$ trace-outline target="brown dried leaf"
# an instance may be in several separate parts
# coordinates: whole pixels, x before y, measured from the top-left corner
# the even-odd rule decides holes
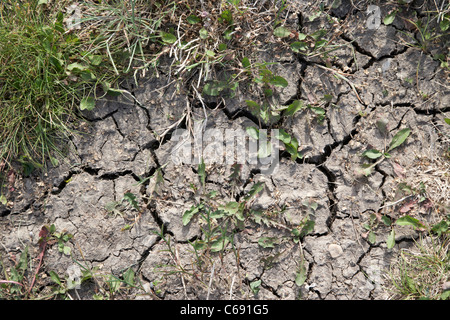
[[[42,252],[44,250],[48,242],[47,238],[49,233],[49,232],[46,226],[43,226],[40,231],[39,234],[39,239],[40,245],[39,245]]]
[[[405,172],[406,174],[406,171],[402,166],[395,162],[393,162],[393,166],[394,172],[397,176],[401,178],[405,178],[406,177]]]
[[[382,218],[382,214],[380,212],[376,212],[375,215],[378,221],[381,222]]]
[[[410,211],[410,210],[414,208],[414,207],[417,202],[417,200],[412,200],[402,205],[402,206],[399,210],[400,213],[406,213]]]
[[[429,199],[428,198],[426,199],[421,203],[424,208],[428,209],[433,208],[433,202]]]

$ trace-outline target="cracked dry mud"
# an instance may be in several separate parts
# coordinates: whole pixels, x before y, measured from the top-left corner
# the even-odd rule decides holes
[[[74,135],[70,142],[73,152],[65,163],[51,170],[44,176],[33,176],[17,179],[15,189],[10,195],[8,205],[0,210],[0,250],[2,257],[17,254],[28,244],[32,253],[38,253],[38,235],[42,226],[51,224],[74,235],[70,242],[73,258],[60,253],[54,245],[46,252],[44,269],[64,275],[75,260],[118,276],[131,267],[137,273],[149,294],[138,298],[161,299],[241,299],[384,299],[389,295],[381,288],[385,280],[383,275],[401,248],[411,246],[419,232],[407,227],[396,227],[396,246],[388,250],[385,241],[390,229],[377,229],[376,243],[367,242],[364,226],[371,212],[398,217],[398,210],[387,203],[397,200],[393,195],[399,183],[410,181],[409,173],[416,173],[424,158],[429,164],[448,148],[449,127],[443,119],[450,117],[448,75],[431,56],[401,43],[403,26],[398,23],[370,31],[365,26],[366,12],[354,10],[349,1],[342,1],[342,5],[331,13],[339,18],[351,14],[349,26],[336,41],[344,46],[336,51],[333,68],[347,73],[357,91],[317,60],[304,58],[271,46],[269,51],[261,47],[263,59],[278,62],[276,72],[286,78],[290,85],[279,95],[281,105],[298,98],[308,103],[318,103],[326,93],[333,98],[325,104],[326,116],[322,122],[308,108],[279,123],[298,138],[303,158],[293,161],[282,152],[277,172],[273,175],[263,174],[257,166],[243,165],[242,182],[234,191],[228,180],[231,165],[219,164],[207,165],[206,189],[217,191],[223,203],[234,200],[256,182],[264,182],[264,188],[251,204],[252,208],[280,210],[278,219],[286,224],[297,225],[307,213],[302,203],[313,200],[318,205],[311,218],[315,221],[314,230],[299,242],[285,241],[272,248],[262,248],[257,241],[263,236],[280,238],[289,236],[290,231],[274,225],[251,223],[234,234],[234,248],[215,255],[204,272],[188,276],[181,273],[172,273],[174,262],[165,242],[156,234],[164,225],[165,235],[171,238],[178,265],[194,271],[195,256],[190,242],[202,236],[201,226],[196,219],[184,227],[182,214],[198,201],[198,196],[191,186],[198,184],[197,164],[174,164],[169,158],[176,143],[169,137],[176,125],[186,126],[186,111],[193,123],[203,120],[207,112],[207,127],[225,130],[259,126],[242,101],[252,95],[242,91],[242,97],[226,100],[224,106],[209,101],[205,110],[190,89],[171,81],[164,72],[125,86],[131,93],[117,98],[105,97],[93,111],[83,113],[85,120],[80,125],[81,134]],[[411,129],[411,136],[367,177],[358,173],[362,152],[370,148],[383,149],[397,131],[407,127]],[[320,19],[311,22],[307,20],[308,5],[301,1],[292,1],[293,27],[313,31],[328,22]],[[142,212],[130,211],[114,215],[105,209],[109,203],[121,200],[126,191],[137,195]],[[139,185],[140,179],[153,176],[158,168],[162,168],[163,185],[155,192],[152,178]],[[81,298],[90,299],[95,290],[93,285],[85,282],[79,290]],[[298,288],[295,281],[301,262],[307,269],[305,284]],[[260,291],[255,295],[248,284],[261,279]],[[437,212],[417,216],[426,221],[436,219]],[[383,133],[377,127],[378,120],[383,120],[387,130]],[[122,230],[125,225],[133,222],[138,216],[137,222],[129,230]],[[42,288],[52,283],[48,278],[41,283]],[[398,168],[402,168],[404,175],[399,175]]]

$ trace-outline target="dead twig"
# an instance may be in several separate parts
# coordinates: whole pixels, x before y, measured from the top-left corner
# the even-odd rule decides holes
[[[319,65],[317,65],[318,67],[328,71],[333,72],[336,76],[337,77],[343,80],[348,83],[354,92],[360,103],[364,105],[364,103],[359,96],[359,95],[354,84],[348,79],[343,75],[347,75],[346,74],[335,70],[331,68],[329,68]]]
[[[215,264],[215,262],[214,262],[211,270],[210,279],[208,287],[208,290],[206,300],[209,300],[209,298],[212,282],[214,274]]]
[[[185,282],[184,278],[183,273],[180,274],[181,278],[184,292],[185,299],[187,299],[187,294]],[[177,246],[175,246],[175,251],[176,259],[180,265],[181,265],[179,257],[178,250]]]
[[[48,242],[47,238],[49,234],[49,232],[46,226],[42,226],[41,231],[39,233],[40,240],[39,238],[40,245],[39,243],[40,253],[38,257],[39,259],[39,263],[33,276],[33,278],[27,293],[27,296],[31,291],[33,286],[36,278],[36,276],[40,269],[43,259]]]

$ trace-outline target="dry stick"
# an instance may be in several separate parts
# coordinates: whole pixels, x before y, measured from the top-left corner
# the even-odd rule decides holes
[[[215,263],[214,261],[212,268],[210,276],[210,280],[209,282],[207,295],[206,300],[209,300],[210,291],[212,283],[214,273]]]
[[[365,250],[363,245],[362,245],[358,236],[359,235],[356,229],[355,222],[353,216],[353,209],[351,213],[350,211],[350,218],[351,216],[353,230],[355,234],[356,239],[358,243],[361,247],[363,250],[363,251]]]
[[[401,202],[411,197],[412,196],[408,196],[404,197],[394,202],[388,203],[384,205],[379,208],[380,209],[396,205],[396,204]]]
[[[175,127],[179,127],[177,126],[183,121],[186,116],[186,111],[181,118],[176,122],[171,125],[160,135],[158,134],[159,135],[159,139],[160,145],[161,146],[163,142],[163,140],[165,136],[169,131]]]
[[[108,55],[109,58],[112,65],[114,69],[115,74],[118,76],[119,76],[119,73],[117,69],[111,54],[109,46],[109,42],[112,38],[114,35],[114,34],[107,40],[106,45],[106,47]]]
[[[40,267],[42,263],[43,258],[45,251],[45,249],[47,245],[47,244],[45,241],[43,248],[40,253],[38,259],[39,257],[39,263],[37,268],[33,276],[33,278],[27,293],[27,296],[30,293],[35,281],[37,273],[39,272]]]
[[[190,50],[191,51],[199,46],[198,44],[190,48],[185,51],[183,51],[183,48],[180,48],[180,51],[186,53],[186,57],[184,59],[180,58],[180,63],[178,68],[174,73],[175,75],[179,74],[182,70],[186,70],[187,66],[187,64],[191,56]],[[193,42],[194,41],[190,41],[185,47],[189,44]]]
[[[182,57],[180,57],[180,63],[177,71],[175,71],[175,75],[180,73],[182,70],[186,70],[187,68],[187,64],[191,56],[191,51],[195,49],[198,49],[199,45],[199,44],[193,46],[185,50],[183,49],[189,46],[192,43],[196,41],[198,41],[198,39],[194,39],[182,47],[180,49],[180,54],[184,52],[185,54],[186,52],[186,56],[183,61]]]
[[[192,87],[196,93],[196,94],[202,105],[205,117],[203,124],[203,126],[202,133],[205,129],[207,124],[208,118],[206,110],[206,107],[202,98],[194,86],[192,86]]]
[[[193,123],[192,125],[191,113],[192,113],[189,100],[187,100],[186,103],[186,114],[185,112],[186,118],[186,126],[192,135],[193,136],[194,136]]]
[[[0,280],[0,283],[9,283],[19,285],[23,287],[24,285],[18,282],[10,280]]]
[[[184,35],[180,35],[180,27],[182,20],[182,18],[180,14],[179,21],[177,28],[177,34],[178,38],[176,42],[172,47],[174,47],[179,42],[181,46],[181,40]],[[180,50],[179,56],[180,54],[179,60],[176,56],[176,61],[181,61],[182,59],[182,50]],[[176,55],[176,53],[174,50],[174,54]]]
[[[229,300],[232,300],[233,287],[236,275],[233,275],[232,282],[231,281],[230,291]]]
[[[362,101],[357,92],[355,85],[349,80],[339,72],[331,68],[328,68],[317,64],[318,67],[328,71],[332,72],[339,78],[347,82],[350,86],[354,92],[360,102],[364,105],[363,101]]]
[[[41,251],[38,257],[39,259],[39,263],[37,268],[33,276],[33,278],[27,293],[27,295],[30,294],[30,293],[35,281],[37,273],[38,273],[41,265],[47,244],[47,237],[49,233],[48,229],[47,229],[44,225],[39,233],[39,236],[42,241],[39,246],[41,250]]]
[[[183,286],[184,291],[185,299],[187,299],[187,295],[185,283],[183,273],[180,273],[181,278]],[[175,246],[175,256],[177,261],[175,262],[178,263],[181,265],[181,262],[179,258],[178,249],[176,245]]]

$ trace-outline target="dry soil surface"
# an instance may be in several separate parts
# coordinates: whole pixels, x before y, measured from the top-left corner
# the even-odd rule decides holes
[[[259,181],[265,186],[248,205],[251,210],[274,214],[274,223],[247,219],[243,228],[236,228],[232,234],[233,243],[221,251],[197,258],[191,243],[205,236],[205,226],[197,215],[185,226],[182,221],[183,214],[199,201],[198,163],[176,163],[171,156],[178,142],[174,140],[173,130],[199,124],[225,132],[261,126],[243,102],[252,95],[245,92],[221,102],[213,97],[202,104],[192,91],[170,78],[163,67],[159,74],[123,83],[123,88],[130,92],[119,97],[104,97],[93,111],[84,112],[79,134],[74,134],[69,143],[73,151],[65,162],[44,174],[34,173],[27,177],[15,175],[7,195],[8,203],[0,206],[0,254],[6,266],[27,246],[32,257],[39,255],[39,232],[43,226],[55,225],[57,231],[66,231],[74,236],[65,245],[71,248],[71,256],[59,251],[56,244],[47,247],[37,287],[42,292],[54,284],[48,275],[51,270],[68,279],[70,267],[79,263],[100,273],[121,277],[131,267],[143,288],[123,291],[118,297],[148,299],[386,299],[390,294],[383,289],[386,271],[401,249],[411,246],[421,232],[409,226],[395,226],[396,244],[389,250],[385,242],[392,228],[370,218],[388,216],[392,221],[406,213],[420,220],[432,223],[443,217],[433,207],[410,202],[414,199],[398,192],[402,184],[417,188],[422,181],[432,201],[448,202],[448,195],[438,188],[449,179],[441,174],[448,169],[448,160],[441,160],[449,146],[449,127],[443,120],[450,117],[448,73],[431,54],[406,44],[403,31],[409,28],[398,19],[392,24],[369,29],[367,8],[354,8],[349,0],[330,12],[334,17],[349,19],[348,26],[335,41],[343,46],[333,54],[329,67],[320,60],[302,56],[270,43],[271,34],[259,50],[263,60],[276,62],[275,71],[290,83],[278,96],[281,106],[298,99],[313,105],[321,102],[324,95],[331,97],[321,105],[326,112],[323,120],[308,107],[278,122],[298,139],[303,157],[293,161],[288,153],[280,151],[278,166],[272,173],[259,164],[243,163],[237,184],[230,183],[232,163],[206,163],[205,191],[216,191],[216,201],[223,204],[232,201],[238,202]],[[377,164],[369,175],[361,174],[362,153],[369,149],[384,150],[395,134],[405,128],[411,128],[411,134],[403,144],[391,151],[391,157]],[[312,32],[330,23],[325,19],[308,20],[308,4],[303,1],[291,1],[292,28]],[[300,225],[306,216],[314,222],[314,229],[298,241],[293,241],[290,227]],[[98,291],[97,283],[92,279],[83,283],[71,296],[89,300]],[[134,194],[139,209],[114,207],[126,195]],[[372,239],[364,224],[377,223]],[[296,283],[303,266],[306,279],[300,287]],[[260,239],[274,239],[274,244],[262,247]],[[160,234],[162,226],[166,240],[170,238],[171,253]],[[380,6],[383,17],[388,13],[389,7]],[[348,81],[331,70],[338,70]]]

